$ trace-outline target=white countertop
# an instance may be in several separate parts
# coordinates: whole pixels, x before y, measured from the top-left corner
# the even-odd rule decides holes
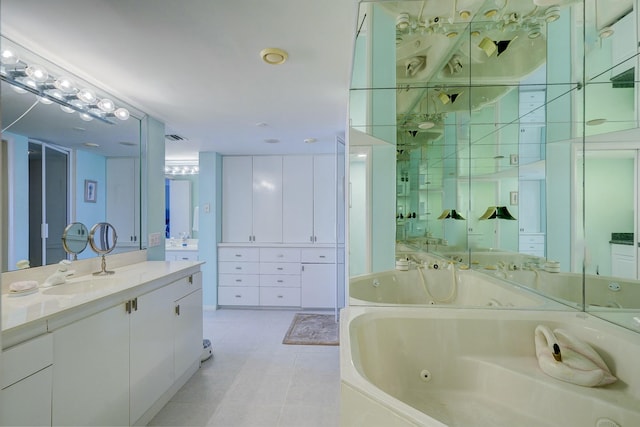
[[[180,245],[170,246],[172,245],[166,245],[165,247],[165,251],[192,251],[197,252],[198,250],[198,246],[197,244],[193,245],[188,245],[184,246]]]
[[[108,308],[170,283],[180,278],[198,271],[202,262],[196,261],[146,261],[113,269],[114,274],[101,276],[87,275],[71,278],[64,284],[46,288],[40,288],[35,293],[19,296],[2,295],[2,344],[4,348],[38,335],[53,330],[98,311]]]

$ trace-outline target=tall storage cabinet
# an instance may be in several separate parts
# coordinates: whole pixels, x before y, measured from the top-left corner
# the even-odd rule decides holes
[[[314,165],[313,169],[314,175],[313,183],[314,205],[313,214],[314,234],[314,243],[336,243],[336,237],[336,165],[333,156],[314,156]]]
[[[139,160],[135,158],[108,158],[106,170],[106,221],[114,227],[118,236],[117,247],[134,247],[140,245],[140,196],[139,191],[140,185]]]
[[[223,194],[222,212],[223,232],[223,241],[240,243],[261,242],[282,242],[282,156],[263,156],[259,157],[241,156],[229,156],[223,158],[223,176],[222,180]]]

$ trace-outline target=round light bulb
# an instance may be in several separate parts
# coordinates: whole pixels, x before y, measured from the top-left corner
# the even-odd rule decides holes
[[[28,93],[26,92],[28,91],[18,86],[11,85],[12,89],[17,93],[22,94]]]
[[[115,117],[116,117],[121,120],[127,120],[130,116],[130,114],[128,110],[122,107],[117,109],[114,112]]]
[[[19,57],[18,57],[16,52],[11,49],[3,49],[0,53],[0,61],[4,64],[8,65],[12,65],[18,63],[19,61]]]
[[[68,78],[64,77],[62,77],[57,79],[54,83],[55,87],[63,92],[68,94],[73,93],[77,90],[74,86],[73,81]]]
[[[97,100],[96,94],[91,90],[89,89],[83,88],[85,89],[82,89],[77,93],[77,97],[82,101],[88,104],[92,104],[96,102]]]
[[[93,117],[86,113],[80,113],[80,118],[85,121],[89,121],[93,120]]]
[[[113,101],[109,99],[105,98],[100,100],[97,104],[98,108],[103,111],[107,113],[112,113],[115,109],[115,105]]]
[[[43,103],[48,105],[53,103],[54,102],[46,97],[38,97],[39,102]]]
[[[68,113],[74,113],[75,111],[75,110],[69,107],[62,105],[60,107],[63,112]]]
[[[31,65],[26,68],[25,72],[26,72],[27,76],[34,80],[35,82],[42,83],[46,82],[49,76],[47,71],[43,67],[36,65]]]

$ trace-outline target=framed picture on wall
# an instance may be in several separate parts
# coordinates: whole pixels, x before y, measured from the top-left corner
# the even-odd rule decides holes
[[[97,181],[89,180],[85,180],[84,183],[84,200],[85,202],[96,203],[97,197]]]

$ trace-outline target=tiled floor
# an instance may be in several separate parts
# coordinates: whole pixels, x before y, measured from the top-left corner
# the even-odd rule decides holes
[[[204,312],[204,337],[212,341],[214,358],[204,362],[199,370],[148,425],[158,426],[283,427],[331,427],[339,425],[340,378],[339,369],[339,346],[315,346],[283,345],[282,340],[296,312],[276,310],[242,310],[223,309]]]

